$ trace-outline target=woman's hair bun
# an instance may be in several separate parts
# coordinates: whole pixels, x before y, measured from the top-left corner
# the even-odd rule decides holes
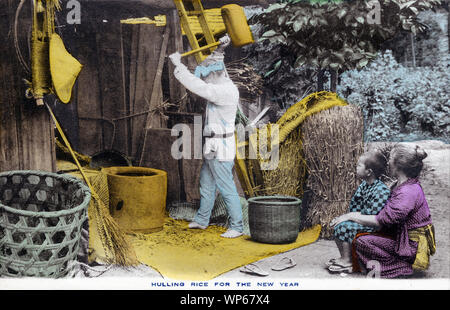
[[[420,146],[416,145],[416,155],[419,160],[421,160],[425,159],[428,155]]]

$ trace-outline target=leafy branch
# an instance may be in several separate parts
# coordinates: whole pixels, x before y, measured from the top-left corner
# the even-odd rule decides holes
[[[259,42],[268,41],[273,44],[279,44],[286,48],[289,53],[294,56],[290,64],[294,67],[308,66],[320,69],[329,69],[342,71],[362,68],[375,58],[383,43],[392,38],[401,30],[409,31],[413,33],[424,30],[426,26],[419,22],[417,16],[421,11],[428,10],[439,4],[441,0],[411,0],[347,1],[301,0],[292,0],[271,5],[261,14],[254,17],[251,22],[262,24]],[[271,70],[275,71],[281,64],[277,62]],[[375,20],[378,15],[379,20]]]

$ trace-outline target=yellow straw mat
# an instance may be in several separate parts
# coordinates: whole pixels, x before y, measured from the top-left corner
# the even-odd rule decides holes
[[[224,273],[264,258],[288,251],[314,242],[318,239],[321,229],[320,224],[300,232],[296,242],[289,244],[266,244],[255,242],[248,236],[244,236],[233,239],[224,238],[219,235],[224,232],[226,228],[215,226],[209,226],[206,230],[188,229],[188,222],[166,218],[163,230],[152,234],[134,234],[131,240],[139,261],[157,270],[166,278],[181,280],[204,281],[210,280]]]

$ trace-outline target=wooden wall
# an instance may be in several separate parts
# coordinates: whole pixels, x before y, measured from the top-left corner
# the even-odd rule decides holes
[[[178,22],[178,16],[176,10],[166,11],[154,10],[148,7],[128,7],[124,4],[87,4],[82,7],[82,24],[67,33],[67,41],[76,57],[84,66],[74,91],[79,125],[79,151],[88,155],[107,149],[114,149],[131,157],[135,162],[139,164],[145,133],[144,128],[167,128],[165,118],[154,109],[164,103],[183,104],[186,92],[173,77],[173,68],[166,56],[175,51],[182,51],[182,40]],[[121,19],[146,16],[151,18],[159,14],[165,14],[168,22],[164,28],[146,24],[132,25],[119,23]],[[149,109],[154,112],[145,114]],[[72,116],[67,122],[74,121]]]
[[[148,6],[128,5],[124,2],[88,3],[82,5],[82,21],[80,25],[66,25],[61,29],[67,48],[84,66],[76,84],[71,109],[63,106],[59,114],[64,127],[69,128],[74,122],[78,123],[78,134],[68,134],[76,144],[77,151],[89,155],[108,149],[119,151],[131,158],[135,166],[145,166],[164,170],[168,172],[168,203],[175,201],[194,201],[199,199],[198,186],[198,178],[202,161],[193,159],[173,160],[170,154],[171,145],[176,138],[171,136],[170,129],[175,123],[193,123],[193,116],[202,114],[204,110],[204,100],[186,91],[173,75],[173,67],[167,56],[176,51],[182,52],[190,49],[186,38],[182,38],[177,10],[156,9]],[[146,16],[151,18],[159,14],[166,14],[167,24],[164,28],[146,24],[129,25],[120,23],[121,19]],[[172,104],[164,115],[155,110],[159,105],[168,103]],[[183,60],[192,69],[196,67],[195,58],[191,56]],[[146,113],[152,109],[154,113]]]
[[[44,106],[38,107],[34,101],[25,99],[26,86],[22,79],[26,78],[30,80],[30,76],[18,60],[14,43],[14,17],[20,0],[0,1],[0,31],[3,41],[0,47],[0,171],[17,170],[37,170],[56,171],[55,158],[53,125]],[[19,47],[25,59],[29,61],[29,55],[27,47],[27,32],[23,29],[28,29],[31,22],[31,13],[30,2],[26,2],[18,21],[20,26],[18,34]]]
[[[74,141],[77,136],[77,150],[84,154],[91,155],[104,150],[113,149],[122,153],[131,158],[135,166],[145,166],[164,170],[168,172],[168,202],[199,199],[198,184],[194,175],[199,174],[199,161],[178,161],[170,158],[171,143],[178,137],[171,137],[170,129],[174,121],[169,118],[170,114],[161,114],[157,106],[172,104],[168,109],[182,114],[187,112],[188,95],[186,91],[173,75],[174,69],[167,56],[176,51],[185,51],[177,10],[160,11],[147,6],[128,6],[123,3],[82,4],[82,24],[75,26],[68,26],[63,29],[67,49],[84,65],[75,87],[72,105],[76,106],[76,113],[65,113],[61,111],[60,116],[65,128],[77,120],[79,129],[78,135],[72,135]],[[166,15],[167,25],[162,27],[146,24],[121,24],[119,20],[135,17],[153,17],[159,14]],[[187,178],[195,181],[187,183],[183,180],[183,169]],[[176,118],[176,122],[185,120]]]

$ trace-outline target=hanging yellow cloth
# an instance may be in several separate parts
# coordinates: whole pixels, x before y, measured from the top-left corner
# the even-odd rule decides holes
[[[66,103],[70,102],[73,87],[78,76],[83,66],[71,55],[67,51],[61,38],[58,34],[54,33],[50,37],[49,60],[50,70],[54,91],[62,103]]]

